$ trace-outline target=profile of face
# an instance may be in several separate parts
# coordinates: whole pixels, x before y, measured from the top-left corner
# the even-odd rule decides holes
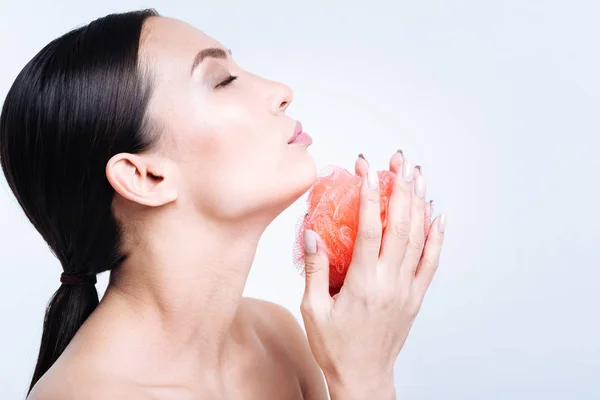
[[[254,216],[273,218],[307,191],[316,179],[316,165],[307,150],[307,144],[288,142],[296,129],[296,121],[285,113],[293,98],[293,92],[286,85],[263,78],[244,70],[233,60],[226,47],[192,26],[180,20],[162,17],[150,17],[145,23],[145,33],[140,44],[140,55],[148,64],[154,86],[148,109],[149,115],[160,127],[159,145],[149,154],[135,155],[117,154],[107,164],[107,176],[118,193],[134,201],[151,205],[163,205],[177,199],[177,204],[190,210],[221,220],[235,220]],[[140,169],[132,175],[132,165]],[[146,169],[149,175],[139,174]],[[148,186],[149,179],[155,180]]]

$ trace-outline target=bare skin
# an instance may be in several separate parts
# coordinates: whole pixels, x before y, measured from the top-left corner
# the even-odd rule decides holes
[[[367,176],[374,177],[366,161],[360,158],[354,167],[362,182],[358,236],[348,277],[340,293],[331,298],[328,293],[328,265],[323,242],[313,234],[315,253],[307,254],[306,292],[300,305],[309,340],[291,314],[278,305],[241,296],[262,234],[271,221],[310,188],[316,178],[316,167],[304,144],[287,144],[296,124],[285,113],[294,96],[288,86],[256,76],[240,68],[217,41],[181,21],[156,16],[147,20],[140,51],[156,80],[149,112],[162,126],[160,147],[146,154],[117,154],[106,164],[106,177],[115,190],[114,213],[125,229],[121,246],[127,257],[121,266],[111,272],[110,283],[100,304],[76,334],[63,354],[32,390],[29,400],[132,399],[274,399],[327,399],[324,376],[332,399],[394,399],[393,367],[438,264],[445,222],[441,217],[433,220],[431,233],[425,238],[423,226],[431,215],[421,174],[397,152],[390,158],[390,169],[397,174],[389,209],[390,227],[382,239],[377,185],[367,185]],[[191,72],[191,63],[200,50],[218,48],[221,58],[208,58]],[[218,86],[232,75],[239,77],[231,86]]]
[[[140,355],[132,350],[132,343],[121,333],[115,341],[115,335],[86,330],[74,340],[65,354],[40,381],[29,399],[107,399],[171,399],[176,400],[201,399],[306,399],[327,400],[327,393],[321,372],[312,355],[304,333],[291,313],[279,305],[252,298],[243,298],[224,354],[220,371],[213,370],[209,365],[196,378],[186,373],[185,368],[164,366],[156,368],[161,361],[160,350],[150,354]],[[141,348],[148,348],[152,346],[145,337],[131,340]],[[167,375],[165,369],[173,372]]]
[[[153,16],[145,22],[139,51],[141,68],[152,73],[153,92],[148,112],[160,128],[160,145],[145,154],[119,153],[106,164],[106,177],[115,190],[113,209],[124,230],[121,246],[127,258],[119,268],[111,271],[110,282],[100,304],[79,330],[63,354],[34,387],[28,399],[127,399],[325,399],[325,383],[297,321],[280,306],[241,297],[260,237],[271,221],[310,188],[316,177],[316,166],[304,144],[287,144],[297,125],[285,112],[293,100],[293,92],[286,85],[257,76],[241,68],[220,43],[182,20]],[[198,53],[211,48],[209,56],[192,68]],[[237,81],[222,86],[232,75],[237,77]]]
[[[112,295],[110,291],[101,304],[79,332],[60,359],[40,381],[32,393],[29,399],[114,398],[158,399],[167,398],[176,400],[198,399],[328,399],[320,367],[314,358],[304,333],[293,316],[281,306],[258,299],[242,298],[222,351],[221,362],[217,368],[199,358],[194,366],[184,366],[185,355],[180,354],[178,359],[167,359],[174,356],[165,346],[169,346],[170,338],[158,338],[136,321],[128,321],[130,317],[111,315],[106,305]],[[369,393],[356,396],[358,390],[347,385],[336,391],[345,398],[369,398]],[[398,173],[404,159],[395,153],[390,160],[390,170]],[[355,166],[356,174],[364,176],[368,168],[365,160],[358,159]],[[108,318],[116,322],[113,326],[117,331],[108,332],[99,325],[105,325]],[[367,387],[366,376],[360,373],[356,380],[360,386]],[[428,202],[425,206],[425,218],[429,220],[432,211]],[[387,388],[382,384],[383,395],[387,395]],[[307,286],[314,277],[307,275]],[[422,174],[415,168],[415,178]],[[313,294],[307,290],[305,300]],[[334,378],[332,385],[338,384]]]

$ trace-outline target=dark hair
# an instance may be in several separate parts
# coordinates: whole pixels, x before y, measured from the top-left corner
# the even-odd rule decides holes
[[[94,275],[115,268],[126,257],[119,251],[121,230],[112,211],[114,190],[107,180],[105,169],[108,161],[113,155],[123,152],[140,153],[153,147],[158,139],[146,111],[152,92],[152,81],[147,69],[143,68],[138,56],[145,18],[159,15],[154,9],[111,14],[69,32],[47,44],[21,71],[7,94],[0,118],[0,162],[9,186],[30,221],[47,243],[67,274],[81,276]],[[29,390],[60,356],[78,330],[99,303],[98,294],[93,284],[79,285],[62,284],[52,297],[47,307],[38,359]]]

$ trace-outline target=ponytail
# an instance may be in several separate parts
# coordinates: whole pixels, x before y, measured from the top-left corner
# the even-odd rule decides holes
[[[29,388],[29,393],[39,379],[45,374],[63,352],[81,326],[98,305],[99,301],[98,294],[95,286],[89,283],[81,285],[63,283],[51,298],[46,310],[43,326],[43,331],[37,364]]]
[[[160,133],[147,111],[153,88],[152,72],[139,56],[145,19],[159,14],[152,9],[116,14],[110,14],[69,32],[47,44],[21,71],[7,94],[0,116],[0,163],[8,184],[27,217],[68,273],[61,277],[61,285],[51,298],[46,310],[38,359],[28,393],[62,354],[77,332],[100,302],[94,284],[96,275],[119,266],[126,256],[121,251],[121,228],[113,214],[112,206],[114,190],[106,178],[106,166],[111,157],[120,153],[137,154],[151,150],[156,144]]]

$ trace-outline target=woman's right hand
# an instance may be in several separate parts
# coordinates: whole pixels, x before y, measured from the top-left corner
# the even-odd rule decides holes
[[[315,232],[308,230],[304,233],[306,284],[301,310],[310,347],[327,380],[332,399],[395,398],[393,371],[395,361],[404,343],[438,265],[444,235],[445,215],[441,215],[432,222],[430,234],[425,238],[424,226],[426,217],[425,188],[423,178],[400,153],[395,153],[390,162],[390,167],[396,174],[388,208],[388,225],[383,236],[380,215],[379,181],[374,170],[362,175],[358,231],[351,264],[340,292],[333,297],[329,296],[329,265],[323,241]]]

